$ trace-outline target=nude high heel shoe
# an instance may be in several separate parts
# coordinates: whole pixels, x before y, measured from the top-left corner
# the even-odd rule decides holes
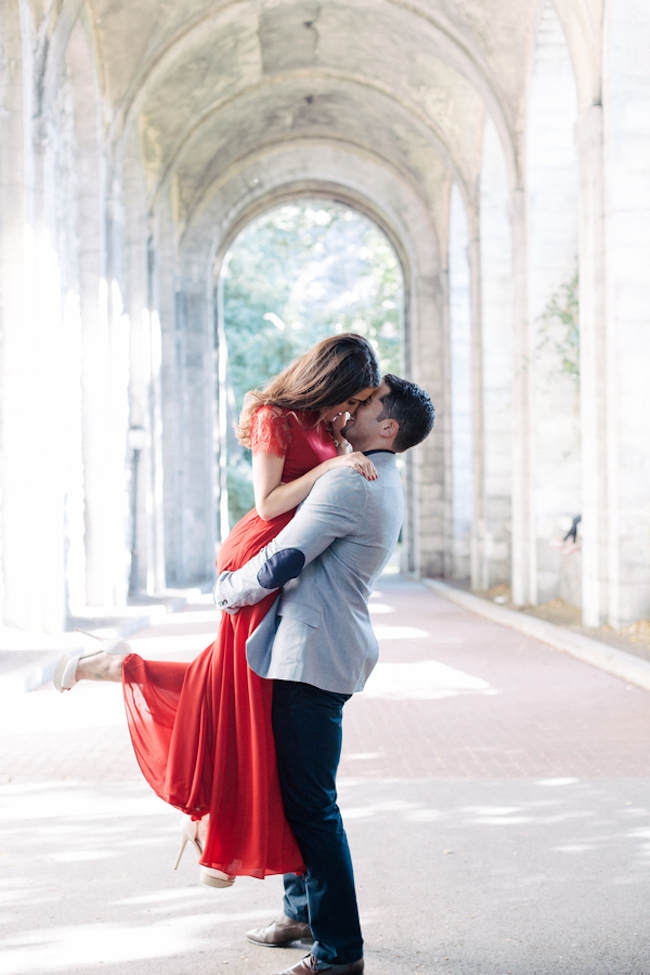
[[[207,836],[208,816],[204,816],[201,820],[194,820],[187,814],[181,822],[181,846],[174,869],[177,869],[186,845],[190,841],[201,858]],[[216,869],[200,866],[200,880],[207,885],[214,887],[225,888],[233,885],[236,878]]]
[[[56,666],[53,678],[54,687],[60,692],[69,690],[77,684],[76,671],[79,660],[95,656],[102,652],[114,655],[129,655],[133,650],[124,639],[105,639],[90,633],[86,633],[103,642],[104,646],[99,650],[79,655],[72,655],[66,654],[61,657]]]
[[[200,869],[200,880],[205,884],[212,887],[223,888],[232,886],[237,878],[215,869],[201,866]]]
[[[192,820],[191,816],[185,815],[181,823],[181,845],[175,865],[173,869],[177,870],[186,845],[189,841],[195,848],[199,858],[201,857],[207,834],[207,828],[208,816],[203,817],[201,820]]]

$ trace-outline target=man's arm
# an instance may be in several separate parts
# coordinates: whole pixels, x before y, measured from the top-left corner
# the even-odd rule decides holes
[[[218,608],[234,614],[241,606],[252,605],[298,576],[302,570],[337,539],[352,533],[363,519],[367,500],[367,486],[364,478],[350,468],[341,468],[320,477],[292,520],[271,543],[239,570],[221,573],[214,588],[214,599]]]

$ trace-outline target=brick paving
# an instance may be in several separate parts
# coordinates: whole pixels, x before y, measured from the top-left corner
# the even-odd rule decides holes
[[[433,660],[486,682],[486,688],[449,690],[449,696],[426,699],[427,686],[411,688],[401,700],[358,696],[347,706],[346,751],[342,772],[387,776],[440,777],[634,776],[650,774],[650,713],[648,692],[636,688],[515,631],[488,622],[437,596],[427,597],[418,587],[391,587],[389,579],[372,602],[398,607],[400,620],[428,635],[381,641],[381,665]],[[394,621],[393,613],[374,615],[375,626]],[[445,694],[444,680],[440,688],[431,687],[430,694]],[[348,757],[356,752],[369,758],[355,760]]]
[[[648,926],[645,914],[650,854],[650,715],[649,694],[516,632],[479,618],[415,584],[387,577],[373,598],[373,620],[380,639],[381,661],[365,695],[356,695],[346,707],[340,796],[355,858],[367,951],[367,975],[449,972],[460,975],[633,975],[650,969]],[[0,791],[0,925],[3,975],[76,975],[98,971],[134,975],[205,975],[219,971],[272,975],[301,957],[290,950],[271,952],[245,944],[242,931],[278,913],[281,880],[240,880],[231,890],[215,892],[198,884],[192,855],[173,873],[178,815],[154,797],[140,779],[124,723],[120,687],[82,685],[62,697],[50,687],[2,700]],[[212,641],[219,617],[204,599],[129,639],[144,656],[188,660]]]

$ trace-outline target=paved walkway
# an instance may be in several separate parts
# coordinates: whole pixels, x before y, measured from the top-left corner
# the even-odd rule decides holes
[[[650,971],[650,928],[647,912],[650,853],[650,696],[642,691],[523,635],[482,619],[415,584],[387,576],[372,600],[382,659],[365,692],[346,705],[345,748],[340,777],[342,806],[355,859],[369,975],[639,975]],[[200,885],[191,851],[174,874],[178,814],[154,797],[140,779],[125,728],[120,687],[83,684],[61,698],[50,685],[29,694],[12,693],[1,702],[0,837],[1,975],[215,975],[272,975],[301,958],[298,949],[272,951],[247,944],[242,932],[280,913],[281,879],[240,879],[232,889],[220,891]],[[219,616],[205,598],[130,639],[144,656],[190,659],[213,639]]]

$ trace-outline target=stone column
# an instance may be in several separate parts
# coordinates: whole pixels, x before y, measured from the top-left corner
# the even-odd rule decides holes
[[[0,338],[2,343],[1,412],[1,442],[0,497],[3,623],[25,629],[40,628],[41,612],[33,602],[37,587],[30,573],[39,571],[32,548],[32,530],[29,515],[29,503],[35,496],[37,433],[36,407],[30,396],[31,352],[34,339],[29,330],[26,289],[30,269],[27,262],[28,237],[33,236],[32,163],[31,119],[33,112],[31,77],[30,40],[25,43],[26,59],[24,63],[18,2],[11,2],[0,6],[0,20],[4,55],[0,69],[0,91],[2,111],[0,118],[0,208],[3,216],[0,231]]]
[[[580,450],[578,389],[575,379],[566,370],[565,365],[578,351],[567,344],[568,327],[548,311],[553,303],[564,309],[569,287],[577,270],[578,172],[573,128],[577,117],[577,98],[571,58],[553,4],[547,3],[540,18],[530,89],[526,125],[526,180],[528,251],[528,321],[530,333],[529,362],[532,376],[533,444],[532,486],[535,529],[535,590],[533,602],[545,602],[560,595],[561,567],[559,549],[550,545],[564,535],[566,520],[580,514]],[[579,601],[579,574],[576,570],[577,597]]]
[[[612,2],[606,3],[603,102],[604,122],[607,321],[609,325],[606,354],[609,365],[608,399],[609,557],[609,623],[616,628],[650,615],[650,437],[648,433],[650,408],[650,136],[650,7],[642,0],[629,0],[624,4]]]
[[[533,426],[531,409],[530,332],[528,323],[526,202],[524,189],[516,188],[512,195],[513,314],[512,481],[512,600],[515,605],[533,604],[537,601],[535,545],[532,498],[532,434]]]
[[[184,356],[184,303],[180,288],[175,226],[168,200],[162,197],[151,227],[151,310],[159,318],[161,342],[161,363],[160,372],[161,400],[165,566],[167,585],[184,586],[183,564],[184,552],[183,517],[183,487],[185,474],[183,465],[182,444],[186,419],[181,366]]]
[[[512,385],[513,379],[512,356],[512,255],[508,176],[505,158],[496,128],[491,119],[485,121],[480,184],[480,256],[481,278],[483,447],[482,451],[484,471],[484,528],[477,587],[483,590],[510,581],[512,444]]]
[[[610,453],[608,416],[610,412],[610,398],[608,349],[608,325],[605,307],[603,128],[602,107],[594,104],[582,112],[576,125],[576,142],[578,149],[580,172],[579,222],[580,310],[580,373],[582,480],[582,522],[580,528],[582,543],[582,617],[584,625],[597,627],[608,620],[608,554],[610,485],[608,459]]]
[[[448,410],[449,394],[445,378],[445,347],[448,330],[446,282],[446,274],[439,274],[437,254],[429,275],[417,274],[404,282],[409,286],[406,298],[406,326],[410,331],[407,347],[411,361],[405,361],[405,375],[422,386],[430,394],[436,410],[436,420],[433,432],[426,440],[405,455],[404,460],[410,467],[410,481],[406,495],[407,508],[404,531],[410,542],[412,562],[403,565],[404,569],[419,576],[441,576],[445,574],[445,445],[446,431],[449,425]]]
[[[79,152],[78,232],[79,236],[79,283],[82,330],[83,363],[82,380],[85,550],[86,562],[86,601],[89,606],[108,607],[123,605],[126,601],[128,578],[128,494],[125,467],[127,456],[129,356],[129,319],[124,306],[120,190],[120,182],[108,175],[97,91],[86,72],[93,70],[89,55],[79,54],[77,96],[77,133]],[[106,191],[111,180],[111,200]]]
[[[470,276],[470,345],[472,471],[472,515],[470,539],[470,584],[473,589],[481,588],[483,575],[482,570],[485,559],[486,530],[485,513],[485,464],[484,441],[484,383],[481,257],[478,208],[474,206],[469,211],[469,236],[467,254]]]
[[[165,471],[164,480],[167,576],[170,583],[183,586],[207,583],[213,579],[219,500],[218,485],[215,481],[215,460],[214,401],[217,391],[215,368],[215,328],[213,267],[214,258],[210,239],[200,234],[187,242],[181,255],[176,254],[173,217],[164,203],[158,213],[157,238],[161,261],[158,294],[162,331],[163,440]]]
[[[183,452],[186,475],[183,495],[184,517],[184,575],[187,583],[196,584],[204,583],[213,579],[216,544],[216,524],[218,508],[218,489],[214,477],[215,467],[214,400],[218,390],[214,368],[215,328],[212,269],[207,263],[200,267],[194,267],[184,279],[185,293],[185,354],[182,366],[182,378],[186,411],[186,424],[183,434]]]
[[[128,307],[130,323],[130,347],[129,418],[131,433],[128,462],[131,468],[130,529],[132,543],[135,534],[135,556],[131,565],[130,590],[155,595],[166,588],[164,550],[162,434],[160,372],[161,368],[161,346],[160,323],[156,305],[157,285],[157,267],[155,246],[148,240],[149,232],[146,207],[146,186],[138,153],[139,139],[133,137],[124,171],[126,221],[125,236]]]
[[[451,193],[449,228],[450,356],[451,402],[451,437],[453,550],[452,571],[453,577],[459,579],[469,577],[471,572],[471,545],[473,506],[472,320],[470,267],[468,258],[469,232],[465,207],[458,187],[454,183]]]
[[[2,225],[2,337],[3,341],[2,412],[2,554],[4,589],[4,622],[17,628],[57,633],[63,629],[67,610],[66,537],[68,516],[81,510],[79,436],[80,319],[76,297],[75,180],[60,181],[58,167],[75,154],[72,118],[64,87],[54,104],[43,104],[42,93],[35,85],[37,70],[32,58],[34,42],[26,16],[20,34],[17,18],[5,41],[9,55],[3,95]]]

